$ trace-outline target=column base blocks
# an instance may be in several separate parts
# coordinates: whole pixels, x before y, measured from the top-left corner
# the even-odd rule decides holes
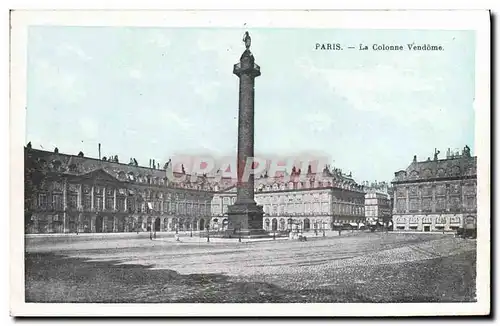
[[[263,207],[256,204],[255,202],[241,203],[236,202],[235,204],[228,207],[228,218],[229,222],[226,236],[248,238],[264,238],[271,237],[263,228]]]

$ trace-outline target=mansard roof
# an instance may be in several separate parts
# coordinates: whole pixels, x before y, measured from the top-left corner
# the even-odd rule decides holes
[[[471,177],[476,177],[477,173],[476,169],[477,165],[477,157],[462,155],[444,159],[422,161],[420,162],[414,161],[404,170],[395,172],[395,178],[393,179],[393,183],[403,182],[422,181],[432,179],[460,178]]]
[[[104,173],[121,182],[127,182],[162,185],[168,185],[169,183],[166,177],[166,170],[101,160],[94,158],[52,152],[34,149],[25,148],[26,158],[36,163],[37,167],[43,171],[48,171],[83,177],[100,173]],[[273,191],[273,184],[277,185],[279,189],[289,189],[290,180],[294,184],[301,182],[300,189],[310,189],[320,187],[331,187],[354,191],[363,192],[363,187],[355,182],[351,176],[343,174],[339,169],[331,170],[325,169],[321,172],[296,174],[290,175],[279,175],[275,177],[263,177],[255,179],[255,187],[265,189],[268,184]],[[190,181],[190,175],[173,171],[174,177],[180,177],[184,175],[188,177],[186,182],[172,184],[173,187],[203,190],[208,191],[233,191],[236,184],[236,179],[228,177],[206,176],[197,176],[195,182]]]
[[[45,151],[34,149],[25,149],[26,153],[26,159],[36,162],[37,167],[43,171],[50,172],[54,172],[83,177],[97,173],[104,173],[116,179],[117,181],[163,185],[168,184],[166,170],[132,165],[101,160],[94,158],[85,157]],[[190,175],[187,175],[186,181],[174,185],[174,187],[213,191],[211,184],[208,179],[202,176],[198,176],[195,182],[190,181]],[[174,177],[182,177],[182,173],[173,171]]]

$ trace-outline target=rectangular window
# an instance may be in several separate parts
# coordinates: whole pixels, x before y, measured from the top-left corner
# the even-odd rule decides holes
[[[122,197],[117,197],[117,210],[123,212],[125,211],[125,199]]]
[[[135,207],[135,198],[133,196],[129,196],[127,199],[127,211],[130,213],[134,213],[136,208]]]
[[[445,210],[446,208],[446,202],[444,197],[437,197],[436,200],[436,212],[440,212]]]
[[[79,206],[78,205],[77,201],[78,197],[77,193],[69,193],[68,196],[68,207],[71,209],[75,209]]]
[[[94,206],[95,210],[100,211],[104,210],[103,209],[103,198],[99,196],[95,196],[95,202]]]
[[[472,209],[476,208],[476,197],[474,196],[469,196],[465,198],[466,206],[468,209]]]
[[[43,209],[46,209],[47,207],[47,195],[45,194],[39,194],[38,199],[38,206]]]
[[[410,198],[409,204],[410,208],[409,206],[409,211],[412,212],[417,212],[419,210],[418,199],[412,198],[411,200]]]
[[[449,206],[450,211],[455,212],[457,212],[461,210],[461,204],[460,197],[454,197],[456,196],[451,197],[450,195]]]
[[[397,210],[400,212],[405,212],[406,210],[406,199],[398,199],[397,202]]]
[[[52,207],[54,210],[61,211],[63,210],[63,204],[62,195],[60,194],[53,194],[52,197]]]
[[[106,205],[105,209],[108,210],[112,210],[114,205],[114,198],[112,197],[106,197]]]
[[[328,203],[323,203],[322,206],[322,212],[324,213],[328,213],[329,211],[329,207]]]
[[[432,198],[423,198],[422,201],[422,211],[425,212],[431,212],[432,210]]]
[[[85,210],[90,210],[91,208],[91,195],[89,194],[84,194],[83,197],[83,206]]]
[[[445,195],[446,193],[446,189],[445,185],[440,185],[436,186],[436,194],[439,195]]]
[[[432,188],[430,186],[426,186],[422,188],[422,195],[425,196],[432,196]]]

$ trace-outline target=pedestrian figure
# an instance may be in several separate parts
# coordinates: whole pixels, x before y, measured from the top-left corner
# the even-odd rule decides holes
[[[341,235],[341,229],[338,230],[339,236]]]

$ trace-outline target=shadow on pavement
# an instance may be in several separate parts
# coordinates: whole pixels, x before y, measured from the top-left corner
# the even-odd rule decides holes
[[[448,295],[445,299],[432,293],[424,294],[408,287],[408,292],[397,291],[392,296],[372,294],[372,290],[350,284],[336,287],[289,290],[267,282],[249,281],[220,274],[180,274],[172,270],[152,269],[153,266],[123,264],[119,261],[90,261],[79,258],[69,258],[55,253],[26,253],[25,259],[26,295],[26,302],[79,303],[169,303],[177,302],[188,303],[220,303],[227,302],[238,303],[331,302],[427,302],[450,301]],[[425,277],[432,277],[433,270],[427,270]],[[466,297],[473,297],[475,293],[466,293]],[[374,272],[379,274],[384,268]],[[415,269],[409,263],[408,268]],[[429,286],[435,283],[430,281]],[[368,281],[367,288],[371,285]],[[471,285],[465,284],[467,288]]]

